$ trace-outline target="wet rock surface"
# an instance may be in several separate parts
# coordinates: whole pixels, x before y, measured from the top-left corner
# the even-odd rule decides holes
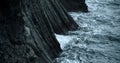
[[[68,12],[69,10],[69,12],[72,11],[76,12],[80,11],[84,12],[88,12],[88,6],[86,4],[85,0],[61,0],[62,4],[63,2],[63,7],[64,5]]]

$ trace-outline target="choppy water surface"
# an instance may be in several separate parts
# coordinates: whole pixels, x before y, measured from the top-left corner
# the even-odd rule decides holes
[[[70,14],[75,20],[79,25],[80,26],[78,30],[69,32],[69,34],[64,36],[62,35],[57,35],[57,38],[59,41],[63,50],[63,52],[60,56],[60,57],[56,59],[55,63],[120,63],[120,0],[87,0],[86,2],[89,7],[89,13],[74,12],[70,12]]]

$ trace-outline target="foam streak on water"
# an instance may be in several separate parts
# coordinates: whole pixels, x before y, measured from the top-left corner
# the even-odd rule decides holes
[[[60,56],[60,57],[56,59],[55,63],[120,63],[120,0],[87,0],[86,2],[89,7],[89,13],[74,12],[70,12],[70,14],[75,20],[79,25],[80,26],[78,30],[76,31],[72,31],[68,33],[70,34],[66,36],[58,35],[57,34],[57,38],[59,41],[63,50],[63,52]]]

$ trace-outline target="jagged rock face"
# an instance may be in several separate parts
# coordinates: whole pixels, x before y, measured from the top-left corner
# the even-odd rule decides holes
[[[27,13],[32,15],[30,16],[34,16],[33,17],[37,15],[38,16],[32,19],[39,21],[41,20],[39,19],[42,19],[46,22],[44,23],[49,23],[51,26],[54,32],[59,34],[63,34],[68,31],[70,30],[74,30],[77,29],[78,25],[76,23],[72,18],[70,15],[68,15],[67,11],[65,9],[62,5],[60,1],[59,3],[59,0],[39,0],[35,1],[27,0],[22,2],[25,4],[23,4],[25,8],[26,9],[22,9],[27,12],[28,12],[29,9],[29,13]],[[40,16],[44,16],[45,17],[43,17]],[[41,18],[40,18],[38,17],[42,17]],[[28,3],[29,2],[31,3]],[[39,10],[41,11],[38,11]]]
[[[56,39],[54,32],[57,33],[64,33],[69,30],[72,30],[77,29],[78,26],[74,21],[67,13],[67,12],[59,1],[60,0],[2,0],[4,1],[0,1],[0,63],[52,63],[52,62],[59,54],[62,50],[61,51],[60,45]]]
[[[43,16],[45,16],[41,11],[41,15],[39,17],[35,14],[31,13],[28,14],[26,13],[30,11],[23,11],[21,10],[25,8],[23,8],[20,3],[22,3],[21,0],[4,0],[3,4],[1,4],[0,9],[0,63],[52,63],[53,59],[58,56],[61,51],[60,46],[54,35],[54,33],[49,23],[44,21],[45,17]],[[39,23],[37,19],[39,19],[40,22]],[[42,10],[38,10],[36,11],[40,11]],[[2,3],[1,1],[0,3]],[[29,1],[28,3],[30,3]]]
[[[85,0],[60,0],[63,4],[67,10],[67,11],[71,12],[69,11],[77,11],[88,12],[88,8],[85,2]]]

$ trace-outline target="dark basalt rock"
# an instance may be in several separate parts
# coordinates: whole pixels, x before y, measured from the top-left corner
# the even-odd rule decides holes
[[[52,62],[58,55],[59,57],[60,52],[62,52],[60,45],[57,40],[54,34],[54,32],[59,33],[65,33],[66,31],[76,29],[78,26],[74,21],[67,13],[61,3],[58,2],[60,1],[54,0],[4,0],[2,1],[0,0],[0,63],[54,63]],[[49,6],[50,5],[52,6]]]
[[[71,12],[72,11],[77,11],[88,12],[88,7],[85,2],[85,0],[60,0],[63,4],[67,10],[67,11]]]

